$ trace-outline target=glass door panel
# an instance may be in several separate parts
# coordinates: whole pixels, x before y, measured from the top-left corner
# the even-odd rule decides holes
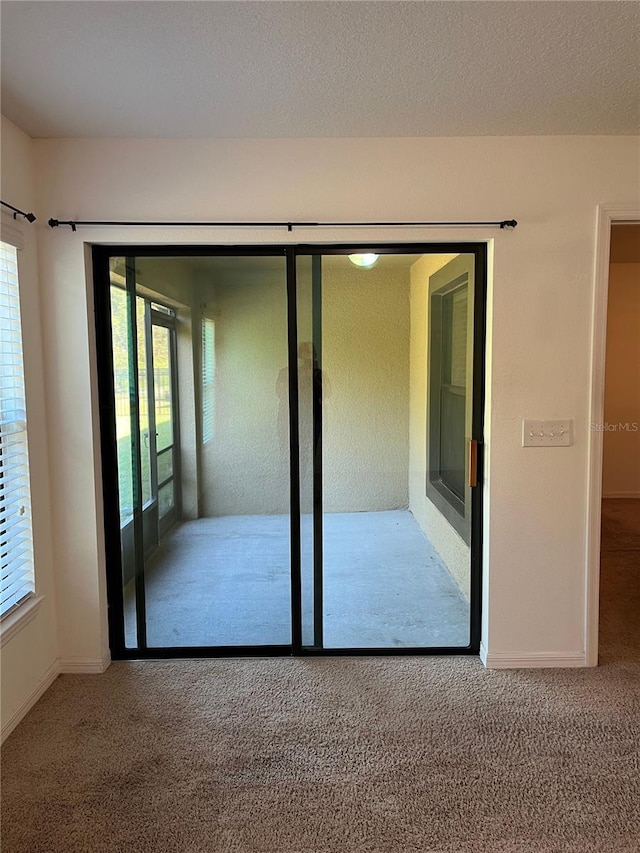
[[[302,566],[302,644],[317,649],[387,649],[466,648],[470,642],[470,546],[462,531],[470,516],[467,458],[471,429],[473,345],[473,255],[382,254],[362,264],[344,254],[328,253],[322,256],[299,256],[297,268],[298,297]],[[443,506],[432,497],[437,486],[448,493]]]
[[[159,517],[160,521],[168,517],[175,508],[175,499],[173,481],[159,487],[158,497]]]
[[[143,507],[145,498],[150,496],[149,481],[143,475],[143,435],[146,428],[146,350],[144,337],[138,334],[138,316],[144,316],[144,305],[137,300],[135,293],[135,269],[131,258],[111,258],[109,269],[111,306],[110,319],[111,323],[116,453],[118,469],[118,492],[121,556],[121,573],[124,646],[131,649],[145,642],[143,561],[145,542],[143,523]],[[146,484],[146,495],[142,484]]]
[[[158,480],[161,484],[173,477],[173,445],[162,450],[157,455],[157,472]]]
[[[110,320],[112,335],[112,361],[114,392],[116,454],[118,473],[118,496],[121,548],[121,576],[124,622],[123,630],[125,646],[131,648],[137,646],[137,631],[135,597],[135,560],[133,527],[134,473],[131,436],[132,414],[131,401],[135,391],[129,368],[130,360],[130,343],[127,293],[124,288],[124,260],[113,258],[110,265],[110,279],[111,311]]]
[[[321,479],[314,476],[314,467],[321,463],[321,446],[322,432],[318,418],[321,414],[314,400],[321,391],[321,378],[319,371],[318,331],[320,319],[320,257],[299,257],[297,264],[297,347],[299,460],[300,466],[301,550],[302,644],[309,647],[322,648],[322,611],[322,573],[323,569],[322,550],[322,512],[314,512],[314,504],[322,498],[318,485]]]
[[[126,649],[287,646],[292,643],[289,487],[289,406],[287,296],[284,252],[278,257],[144,257],[111,259],[112,343],[117,416],[118,462],[121,498],[122,588]]]

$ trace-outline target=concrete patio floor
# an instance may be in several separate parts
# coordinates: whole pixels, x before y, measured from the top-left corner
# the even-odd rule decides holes
[[[267,516],[226,516],[185,522],[171,530],[146,565],[145,578],[148,645],[166,647],[290,644],[291,638],[289,534],[289,517]],[[384,648],[444,646],[466,646],[469,641],[469,604],[409,511],[325,514],[324,519],[324,648]],[[303,643],[313,644],[312,517],[304,516],[302,530]],[[135,646],[135,606],[130,588],[125,597],[126,645]]]

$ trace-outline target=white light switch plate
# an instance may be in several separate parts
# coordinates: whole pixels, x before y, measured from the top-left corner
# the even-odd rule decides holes
[[[534,447],[567,446],[571,445],[573,420],[523,420],[522,447]]]

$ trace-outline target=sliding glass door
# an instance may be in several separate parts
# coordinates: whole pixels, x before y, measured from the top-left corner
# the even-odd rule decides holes
[[[95,247],[94,252],[111,645],[113,657],[153,657],[174,655],[477,652],[479,640],[482,400],[483,378],[485,247],[477,244],[444,244],[436,246],[215,248]]]
[[[109,311],[112,390],[102,422],[114,426],[117,491],[105,492],[105,504],[119,509],[106,519],[120,542],[118,569],[112,558],[110,589],[113,643],[122,654],[155,653],[170,649],[282,647],[291,645],[289,478],[289,428],[287,302],[284,255],[277,257],[169,257],[113,255],[109,257]],[[103,375],[101,395],[105,398],[109,377]]]
[[[471,645],[474,574],[471,531],[477,469],[477,442],[481,437],[480,412],[474,413],[474,367],[476,254],[471,252],[351,252],[328,249],[321,254],[300,255],[297,260],[301,500],[302,643],[312,650],[462,648]]]

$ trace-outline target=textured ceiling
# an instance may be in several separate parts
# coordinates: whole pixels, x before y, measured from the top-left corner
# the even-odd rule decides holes
[[[503,2],[303,2],[158,2],[154,0],[43,2],[2,1],[2,112],[33,137],[326,137],[593,134],[637,133],[640,125],[640,4],[636,2],[557,2],[550,0]]]

